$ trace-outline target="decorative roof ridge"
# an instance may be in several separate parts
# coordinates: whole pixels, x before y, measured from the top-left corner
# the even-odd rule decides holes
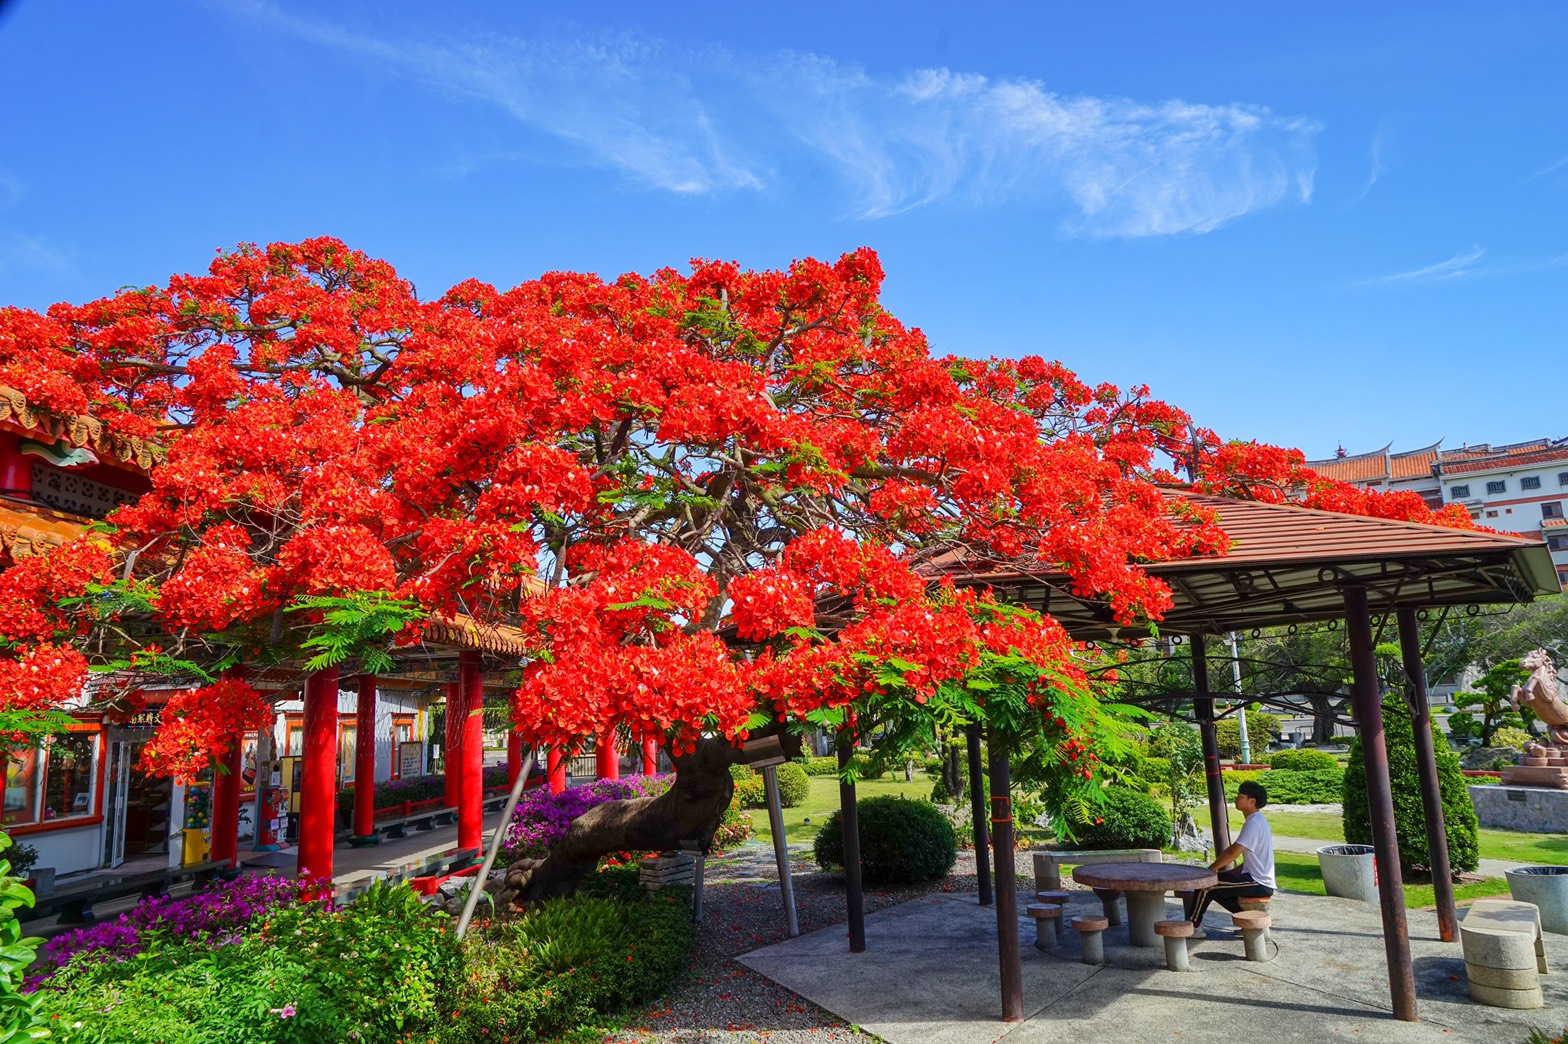
[[[147,472],[162,461],[167,448],[155,439],[120,434],[112,430],[110,424],[89,414],[72,414],[58,413],[30,402],[24,392],[0,383],[0,425],[10,425],[56,442],[65,442],[76,447],[90,447],[105,456]]]

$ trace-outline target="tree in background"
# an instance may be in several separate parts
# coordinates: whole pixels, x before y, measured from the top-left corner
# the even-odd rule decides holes
[[[1491,747],[1495,731],[1505,727],[1530,731],[1536,717],[1529,709],[1517,710],[1509,704],[1512,687],[1528,680],[1531,672],[1522,666],[1518,659],[1507,659],[1493,666],[1476,681],[1476,691],[1456,694],[1454,698],[1455,712],[1449,715],[1448,726],[1450,733],[1462,742],[1473,737],[1482,747]]]

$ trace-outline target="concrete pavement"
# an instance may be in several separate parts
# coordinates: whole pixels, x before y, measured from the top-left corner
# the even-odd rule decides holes
[[[841,925],[751,952],[739,959],[749,967],[892,1044],[969,1044],[1173,1040],[1206,1042],[1359,1040],[1397,1042],[1523,1042],[1532,1027],[1556,1033],[1568,1022],[1568,938],[1548,934],[1546,948],[1557,972],[1542,979],[1548,1007],[1533,1012],[1484,1007],[1468,1000],[1459,945],[1438,941],[1434,914],[1408,912],[1422,1022],[1404,1023],[1392,1019],[1378,907],[1334,898],[1278,892],[1273,903],[1273,961],[1246,963],[1239,938],[1215,937],[1192,944],[1192,973],[1165,971],[1163,950],[1131,948],[1124,927],[1107,931],[1105,966],[1082,965],[1075,936],[1052,955],[1033,949],[1034,925],[1021,917],[1026,1021],[1001,1023],[994,909],[980,907],[972,893],[928,896],[867,917],[867,952],[850,955]],[[1099,912],[1094,896],[1073,894],[1068,913]],[[1206,920],[1212,932],[1229,924],[1229,915],[1217,909]]]

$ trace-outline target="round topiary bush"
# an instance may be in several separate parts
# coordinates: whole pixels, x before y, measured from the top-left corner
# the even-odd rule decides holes
[[[1074,813],[1069,821],[1078,846],[1089,849],[1142,848],[1163,848],[1170,842],[1173,830],[1170,814],[1158,801],[1148,795],[1123,788],[1110,788],[1105,791],[1103,804],[1089,809],[1086,818]]]
[[[1340,769],[1339,763],[1332,755],[1320,750],[1304,748],[1280,750],[1271,756],[1269,763],[1273,769],[1278,770],[1311,772],[1318,771],[1334,771]]]
[[[946,875],[956,862],[957,842],[952,823],[930,803],[889,796],[877,796],[858,802],[862,876],[867,884],[909,884],[938,879]],[[814,844],[815,860],[823,867],[843,868],[844,860],[840,811],[835,811],[819,831]]]
[[[809,795],[810,785],[809,778],[804,768],[797,763],[785,763],[777,767],[777,778],[782,806],[788,808],[797,807],[804,803]]]
[[[1396,833],[1402,869],[1430,869],[1425,817],[1413,740],[1412,719],[1402,697],[1397,692],[1383,702],[1386,745],[1396,824]],[[1433,736],[1451,867],[1454,872],[1473,872],[1479,864],[1478,820],[1467,789],[1468,780],[1462,775],[1458,756],[1447,748],[1433,723]],[[1360,736],[1353,739],[1343,784],[1343,820],[1345,841],[1355,844],[1372,844],[1372,835]]]

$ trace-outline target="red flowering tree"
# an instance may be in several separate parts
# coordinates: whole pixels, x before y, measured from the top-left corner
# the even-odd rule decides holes
[[[1059,569],[1124,622],[1159,617],[1171,595],[1137,563],[1223,550],[1224,535],[1206,519],[1176,515],[1154,484],[1182,464],[1207,488],[1246,495],[1349,496],[1305,471],[1297,453],[1219,443],[1145,390],[1086,385],[1056,362],[934,358],[923,336],[880,307],[881,268],[870,250],[760,273],[717,262],[612,280],[557,272],[503,292],[473,281],[426,302],[385,263],[322,239],[221,254],[206,271],[82,306],[0,310],[0,379],[57,411],[88,411],[168,446],[150,493],[110,517],[111,529],[6,572],[0,600],[0,671],[9,705],[55,705],[78,692],[87,663],[210,674],[247,661],[335,662],[384,671],[430,618],[458,614],[519,625],[536,652],[520,675],[514,718],[534,741],[567,749],[612,729],[671,745],[681,780],[668,797],[596,809],[538,871],[534,891],[562,890],[600,851],[708,840],[729,798],[736,741],[761,728],[893,726],[905,740],[982,718],[1010,742],[1042,750],[1063,796],[1092,790],[1100,711],[1083,670],[1086,655],[1052,619],[926,579],[930,563],[957,550],[980,561],[1028,558]],[[259,698],[241,682],[225,682],[214,699],[171,711],[154,761],[185,772],[255,718]]]

